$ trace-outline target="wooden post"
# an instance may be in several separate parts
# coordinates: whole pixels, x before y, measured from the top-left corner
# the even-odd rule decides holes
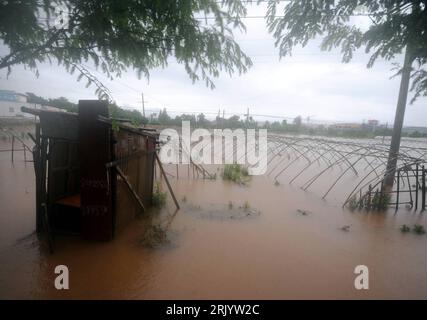
[[[424,166],[422,166],[422,206],[421,210],[423,211],[425,210],[426,202],[426,181],[425,177],[426,175],[426,171]]]
[[[372,202],[372,185],[369,185],[368,194],[368,210],[372,209],[371,208]]]
[[[419,166],[417,162],[416,167],[416,173],[415,178],[416,176],[415,193],[415,210],[419,209],[418,208],[418,200],[419,184]]]
[[[159,158],[157,153],[155,153],[155,159],[156,159],[160,169],[161,173],[165,180],[170,193],[177,208],[178,209],[180,209],[179,203],[178,202],[170,185],[169,181],[162,165]]]
[[[24,154],[24,158],[25,166],[27,161],[26,152],[26,146],[23,144],[22,143]]]
[[[14,160],[14,149],[15,137],[12,133],[12,142],[11,157],[11,161],[13,164]]]
[[[50,254],[52,254],[54,253],[53,240],[52,234],[50,228],[50,222],[47,208],[45,203],[43,203],[42,206],[43,211],[43,215],[44,227],[48,242],[49,250]]]
[[[40,203],[39,214],[39,220],[40,224],[45,232],[47,231],[43,225],[44,216],[48,216],[50,212],[48,212],[43,209],[43,204],[47,210],[46,200],[47,202],[46,187],[46,176],[47,154],[47,149],[48,145],[47,138],[41,138],[40,159],[40,170],[39,193],[39,199]]]
[[[35,174],[36,186],[36,232],[39,233],[41,232],[43,228],[42,223],[41,214],[41,158],[40,154],[41,150],[40,125],[38,123],[36,125],[34,141],[35,145],[33,149],[33,157]]]
[[[106,163],[111,162],[112,158],[110,134],[110,125],[98,120],[99,116],[108,117],[108,102],[97,100],[80,100],[78,105],[79,111],[78,117],[80,164],[80,179],[81,211],[82,215],[81,222],[81,228],[83,236],[90,240],[104,241],[112,239],[113,235],[113,214],[115,214],[112,205],[113,203],[111,186],[108,181],[105,167]]]
[[[411,208],[413,208],[414,204],[412,193],[412,189],[409,176],[409,172],[407,170],[406,172],[407,180],[409,191],[410,198]]]
[[[400,170],[398,170],[397,173],[397,183],[396,204],[396,212],[398,209],[400,197]]]

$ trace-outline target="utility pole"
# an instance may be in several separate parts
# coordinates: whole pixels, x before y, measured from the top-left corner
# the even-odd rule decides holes
[[[386,122],[384,133],[383,132],[382,144],[384,144],[385,139],[385,135],[387,132],[388,126],[388,122]]]
[[[393,188],[394,180],[399,152],[403,125],[408,93],[410,78],[412,67],[412,63],[414,59],[411,50],[409,43],[406,48],[404,64],[402,71],[402,75],[400,87],[399,95],[395,117],[392,137],[387,165],[386,172],[384,179],[384,186],[386,190],[390,190]]]
[[[247,108],[246,121],[246,128],[250,127],[249,126],[249,108]]]
[[[144,100],[144,96],[143,92],[141,93],[142,99],[142,104],[143,116],[145,119],[145,105],[144,102],[145,104]]]

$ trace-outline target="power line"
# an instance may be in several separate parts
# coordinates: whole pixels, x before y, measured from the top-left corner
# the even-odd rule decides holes
[[[355,14],[334,14],[331,16],[336,17],[361,17],[359,16],[365,17],[369,17],[379,15],[377,14],[367,14],[363,13],[357,14],[353,13]],[[228,18],[235,19],[266,19],[267,17],[267,16],[257,15],[253,15],[255,16],[232,16]],[[196,17],[193,19],[200,20],[213,20],[217,19],[217,17],[209,16],[207,17]],[[268,16],[268,19],[269,18],[284,18],[287,16],[281,15],[275,15],[273,16]]]
[[[197,115],[202,113],[208,115],[218,115],[218,112],[207,111],[199,110],[195,111],[183,110],[171,110],[167,108],[166,109],[167,113],[172,114],[176,114],[180,115],[185,114]],[[262,114],[258,114],[250,113],[250,116],[255,117],[261,117],[278,119],[282,119],[293,120],[295,117],[284,116],[278,115]],[[236,112],[225,112],[226,115],[233,115],[245,117],[249,114],[248,113]],[[158,112],[163,109],[161,108],[157,109],[146,109],[146,111],[154,112]]]

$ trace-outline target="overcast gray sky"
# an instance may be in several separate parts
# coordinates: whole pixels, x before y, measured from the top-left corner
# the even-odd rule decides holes
[[[307,47],[295,50],[293,57],[286,57],[279,61],[273,38],[267,31],[264,19],[251,18],[244,20],[247,27],[246,34],[236,33],[236,38],[246,53],[252,58],[254,65],[247,73],[241,76],[235,75],[231,78],[225,74],[215,80],[216,89],[212,90],[206,87],[203,82],[192,84],[183,67],[171,59],[167,68],[152,70],[149,83],[146,78],[139,80],[135,72],[129,71],[119,79],[110,81],[100,73],[94,73],[111,91],[114,99],[120,105],[141,110],[141,91],[145,96],[147,110],[166,108],[171,115],[184,112],[203,112],[212,117],[220,110],[225,109],[227,115],[246,113],[247,107],[253,115],[272,115],[293,118],[300,115],[304,118],[310,117],[312,122],[334,121],[345,122],[359,122],[371,119],[377,119],[383,122],[393,123],[400,78],[390,79],[393,74],[391,62],[380,61],[371,69],[366,68],[369,57],[362,52],[358,53],[350,64],[342,64],[339,52],[320,52],[318,40],[313,42]],[[38,95],[52,98],[63,96],[74,102],[80,99],[95,99],[94,87],[85,88],[85,81],[77,82],[76,76],[69,75],[61,66],[45,64],[40,66],[40,77],[36,78],[33,73],[19,66],[14,68],[7,80],[5,71],[0,71],[0,89],[9,89],[21,92],[33,92]],[[407,107],[405,125],[418,126],[427,126],[427,98],[420,98],[416,103]],[[262,5],[249,8],[248,16],[264,15],[265,9]],[[357,17],[356,23],[365,25],[369,22],[366,17]],[[403,63],[403,57],[398,57],[396,62]]]

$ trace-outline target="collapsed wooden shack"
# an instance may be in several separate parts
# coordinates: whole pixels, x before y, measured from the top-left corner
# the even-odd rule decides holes
[[[153,131],[134,127],[108,117],[107,103],[102,101],[80,100],[78,114],[73,113],[36,110],[23,107],[22,111],[37,115],[40,120],[36,127],[35,135],[31,135],[35,144],[33,152],[36,181],[36,226],[37,232],[45,231],[49,237],[49,243],[52,247],[52,235],[60,233],[82,234],[86,239],[103,241],[111,239],[141,212],[151,205],[153,189],[156,152],[157,134]]]

